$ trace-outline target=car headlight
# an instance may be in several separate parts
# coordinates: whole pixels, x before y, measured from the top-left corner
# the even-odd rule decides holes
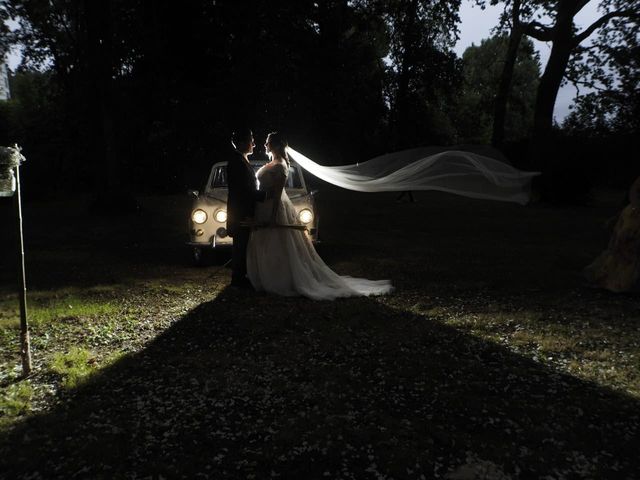
[[[218,210],[214,215],[215,220],[220,223],[225,223],[227,220],[227,215],[226,211],[222,210]]]
[[[312,222],[313,220],[313,214],[311,210],[307,209],[304,209],[299,212],[298,217],[300,221],[304,224],[308,224]]]
[[[201,224],[205,223],[207,219],[207,215],[205,211],[200,209],[197,209],[193,211],[191,218],[193,222],[197,224]]]

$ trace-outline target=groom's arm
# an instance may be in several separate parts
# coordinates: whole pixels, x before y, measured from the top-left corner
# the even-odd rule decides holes
[[[241,173],[238,168],[238,163],[233,159],[229,159],[227,163],[227,184],[229,188],[236,190],[238,186],[238,181],[241,177]]]

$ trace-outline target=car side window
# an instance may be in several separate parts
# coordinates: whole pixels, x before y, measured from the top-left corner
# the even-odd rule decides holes
[[[211,183],[210,188],[225,188],[228,186],[227,169],[227,165],[216,167]],[[295,167],[290,167],[285,188],[294,189],[299,189],[303,188],[302,181],[301,181],[299,169]],[[264,164],[255,164],[251,165],[256,173]]]
[[[299,189],[303,188],[302,185],[298,169],[294,167],[290,167],[285,188],[295,189]]]
[[[214,188],[223,187],[227,187],[227,168],[228,167],[224,166],[217,167],[213,177],[212,186]]]

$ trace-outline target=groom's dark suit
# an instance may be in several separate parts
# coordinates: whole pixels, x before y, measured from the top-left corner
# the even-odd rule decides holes
[[[252,220],[255,212],[255,202],[264,200],[265,192],[258,191],[254,170],[240,152],[234,149],[230,152],[227,165],[228,198],[227,203],[227,232],[233,239],[232,284],[239,284],[246,283],[246,252],[250,234],[250,228],[239,226],[240,222]]]

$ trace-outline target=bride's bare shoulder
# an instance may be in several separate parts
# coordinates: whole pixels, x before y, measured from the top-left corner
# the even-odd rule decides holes
[[[267,165],[270,170],[274,173],[278,173],[278,174],[282,173],[286,176],[288,172],[288,166],[285,161],[278,160],[274,160],[268,164]]]

